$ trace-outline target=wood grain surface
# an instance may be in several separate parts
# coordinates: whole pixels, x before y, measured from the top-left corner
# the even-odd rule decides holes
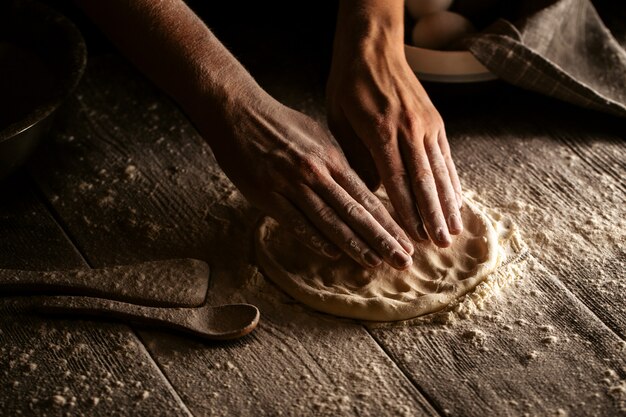
[[[208,300],[213,303],[245,301],[257,305],[261,312],[261,322],[253,334],[236,343],[203,343],[160,332],[140,330],[143,342],[194,415],[381,415],[386,414],[439,415],[361,325],[329,319],[303,310],[265,281],[253,264],[252,237],[258,214],[251,208],[219,169],[209,149],[177,109],[117,59],[102,59],[91,66],[72,105],[74,116],[65,128],[57,130],[49,146],[43,149],[33,171],[34,177],[90,263],[99,266],[176,257],[190,257],[207,260],[212,270]]]
[[[255,266],[252,235],[259,215],[224,176],[208,148],[176,106],[116,56],[93,57],[82,84],[29,169],[34,185],[23,171],[0,188],[0,268],[49,269],[99,267],[189,256],[210,263],[209,303],[251,302],[261,309],[261,324],[251,335],[231,343],[209,343],[179,335],[100,321],[59,320],[18,314],[14,298],[0,301],[0,414],[15,415],[242,415],[334,416],[338,415],[467,416],[611,416],[626,415],[626,290],[625,121],[576,108],[496,83],[467,86],[427,86],[442,115],[464,188],[473,191],[482,203],[507,215],[517,224],[532,252],[517,281],[501,289],[467,315],[451,314],[443,320],[386,326],[364,325],[310,311],[279,291]],[[289,5],[294,18],[286,20],[278,15],[284,6],[261,4],[245,14],[235,2],[222,13],[209,2],[191,2],[266,90],[286,104],[324,121],[324,81],[328,65],[335,5],[311,3],[305,16]]]
[[[33,415],[66,415],[89,416],[132,415],[157,415],[163,410],[168,410],[168,415],[188,416],[189,412],[149,355],[133,331],[125,325],[74,320],[52,319],[36,315],[22,313],[20,297],[4,298],[0,300],[0,414],[4,416]],[[45,270],[88,268],[84,260],[34,193],[23,171],[4,181],[0,187],[0,236],[0,267],[7,268]]]
[[[623,301],[626,284],[623,278],[626,262],[626,183],[626,163],[624,141],[626,134],[626,121],[580,109],[530,94],[518,94],[519,100],[503,93],[493,105],[483,104],[462,115],[448,118],[449,134],[452,138],[458,167],[466,187],[474,189],[487,204],[511,215],[520,226],[535,256],[575,295],[622,338],[626,338],[626,306]]]
[[[59,128],[32,168],[33,176],[76,244],[92,265],[100,266],[174,257],[194,257],[208,261],[213,270],[208,299],[214,303],[244,301],[258,305],[262,315],[260,327],[249,337],[231,344],[207,344],[155,331],[140,331],[143,342],[194,415],[335,415],[339,414],[392,415],[617,415],[624,411],[623,385],[626,374],[624,335],[623,229],[623,145],[619,121],[504,87],[465,111],[442,109],[464,186],[475,191],[482,202],[509,215],[519,225],[534,254],[519,284],[507,289],[470,318],[442,324],[366,328],[356,323],[330,318],[301,307],[268,283],[255,266],[251,237],[258,216],[221,172],[208,149],[177,109],[114,57],[93,62],[71,107],[73,115],[66,126]],[[307,86],[286,83],[284,95],[277,86],[273,92],[290,105],[321,119],[324,115],[319,92]]]

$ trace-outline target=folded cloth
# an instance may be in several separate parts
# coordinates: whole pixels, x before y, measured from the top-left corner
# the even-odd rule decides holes
[[[581,106],[626,117],[626,47],[619,43],[603,22],[590,0],[527,0],[520,3],[509,19],[500,19],[480,33],[468,39],[466,45],[472,54],[492,72],[500,78],[517,86],[542,93]],[[614,33],[623,34],[626,27],[626,19],[612,20]]]

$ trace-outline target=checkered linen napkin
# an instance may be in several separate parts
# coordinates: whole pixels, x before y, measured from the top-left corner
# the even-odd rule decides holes
[[[510,20],[500,19],[477,36],[468,39],[467,47],[478,60],[501,79],[520,87],[548,95],[577,105],[626,117],[626,42],[619,43],[601,19],[590,0],[529,0],[524,2],[524,7],[518,8],[518,17]],[[626,28],[626,19],[613,20],[616,25]]]

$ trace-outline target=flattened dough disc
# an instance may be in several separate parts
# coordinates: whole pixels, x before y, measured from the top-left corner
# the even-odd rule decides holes
[[[492,221],[483,211],[466,198],[461,213],[465,231],[461,235],[454,237],[452,245],[444,250],[429,242],[414,242],[413,264],[407,271],[398,271],[385,264],[373,270],[365,269],[346,256],[333,260],[320,256],[309,249],[284,230],[272,219],[267,217],[262,220],[257,231],[256,250],[259,263],[265,275],[295,299],[314,309],[342,317],[376,321],[391,321],[408,319],[440,310],[475,287],[496,269],[498,258],[498,237]]]

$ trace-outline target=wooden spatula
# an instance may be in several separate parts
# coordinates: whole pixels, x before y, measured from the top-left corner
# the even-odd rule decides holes
[[[192,259],[173,259],[97,269],[87,269],[49,272],[0,269],[0,296],[7,296],[19,294],[54,294],[90,296],[156,307],[197,307],[203,304],[207,293],[209,281],[209,266],[203,261]]]
[[[34,311],[83,317],[85,315],[117,319],[126,322],[136,323],[181,331],[195,335],[204,339],[217,340],[225,340],[239,338],[251,332],[259,322],[259,311],[255,306],[248,304],[229,304],[217,306],[206,305],[196,308],[162,308],[142,306],[122,302],[90,297],[74,296],[52,296],[50,297],[32,297],[28,303]]]

